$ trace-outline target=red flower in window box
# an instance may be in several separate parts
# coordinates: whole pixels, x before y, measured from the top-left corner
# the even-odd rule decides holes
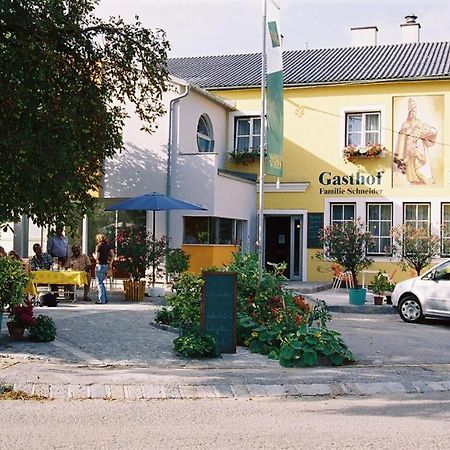
[[[343,155],[345,162],[352,162],[356,159],[361,158],[372,159],[379,158],[385,156],[386,148],[380,144],[368,144],[365,146],[361,146],[349,145],[343,148]]]

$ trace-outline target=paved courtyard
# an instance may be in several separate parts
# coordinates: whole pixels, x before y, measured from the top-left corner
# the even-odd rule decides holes
[[[151,326],[155,312],[164,301],[160,298],[147,298],[141,303],[125,302],[122,293],[115,293],[107,305],[83,303],[60,303],[57,308],[36,308],[36,314],[49,314],[57,322],[58,338],[52,343],[12,342],[7,334],[5,319],[0,337],[0,383],[11,383],[18,389],[53,397],[148,398],[244,397],[259,396],[308,395],[368,395],[386,392],[402,393],[444,391],[450,390],[450,353],[447,348],[450,337],[450,322],[431,320],[421,325],[406,324],[395,314],[374,314],[334,313],[330,328],[341,332],[345,341],[358,358],[358,363],[352,366],[285,369],[262,355],[252,354],[239,346],[236,354],[208,360],[190,360],[177,357],[172,353],[172,341],[178,334]]]

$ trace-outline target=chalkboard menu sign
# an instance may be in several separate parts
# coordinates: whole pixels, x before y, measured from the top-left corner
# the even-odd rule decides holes
[[[307,248],[323,248],[319,238],[320,229],[322,229],[324,224],[324,213],[308,213],[308,217],[307,240]]]
[[[237,299],[237,275],[233,272],[203,272],[202,275],[204,282],[202,293],[201,322],[202,330],[214,336],[217,342],[220,353],[236,353],[236,321]]]

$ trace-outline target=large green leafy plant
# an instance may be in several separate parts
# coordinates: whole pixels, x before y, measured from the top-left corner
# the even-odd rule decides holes
[[[0,257],[0,311],[2,311],[6,305],[17,306],[22,304],[24,300],[24,291],[28,283],[31,279],[32,275],[25,272],[22,265],[22,262],[14,258],[8,257]]]

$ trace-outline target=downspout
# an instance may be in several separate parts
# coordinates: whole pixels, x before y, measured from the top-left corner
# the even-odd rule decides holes
[[[169,114],[168,150],[167,155],[167,166],[166,189],[166,195],[171,196],[172,185],[171,181],[172,171],[171,165],[172,163],[172,149],[173,141],[172,137],[173,129],[173,113],[174,107],[176,102],[185,97],[189,94],[191,85],[187,84],[185,93],[175,98],[170,101]],[[166,236],[169,236],[170,224],[170,211],[166,211]]]

